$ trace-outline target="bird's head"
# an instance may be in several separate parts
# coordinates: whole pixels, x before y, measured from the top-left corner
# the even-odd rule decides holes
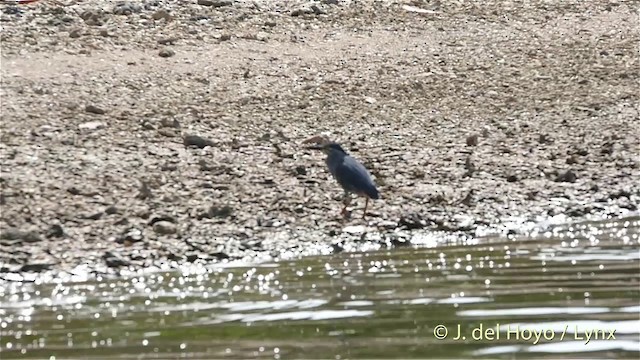
[[[339,153],[346,154],[346,151],[337,143],[333,142],[329,142],[329,143],[314,145],[309,147],[309,149],[320,150],[321,150],[326,154],[328,155],[332,153]]]
[[[337,152],[346,153],[344,149],[337,143],[332,141],[325,135],[318,135],[313,137],[312,137],[303,141],[303,144],[314,144],[310,146],[309,145],[308,149],[321,150],[328,155],[333,152]]]

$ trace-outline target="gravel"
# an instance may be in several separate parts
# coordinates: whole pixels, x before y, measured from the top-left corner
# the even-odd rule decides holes
[[[640,197],[638,61],[638,9],[620,1],[559,2],[533,1],[526,7],[506,2],[436,2],[266,1],[157,1],[133,2],[91,1],[62,5],[44,0],[27,6],[2,6],[2,64],[0,156],[1,163],[0,272],[94,269],[131,269],[236,260],[258,261],[355,249],[360,245],[404,246],[422,232],[450,232],[471,235],[484,228],[498,229],[515,216],[528,220],[560,214],[583,217],[595,214],[615,216],[637,210]],[[353,201],[353,218],[345,222],[339,217],[342,192],[326,171],[323,156],[299,145],[304,138],[326,132],[366,165],[377,180],[383,199],[369,204],[370,218],[360,220],[364,200]]]

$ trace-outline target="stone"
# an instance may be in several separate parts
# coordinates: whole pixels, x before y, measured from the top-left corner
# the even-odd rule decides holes
[[[158,55],[163,58],[167,58],[171,57],[175,55],[175,51],[172,51],[174,50],[168,48],[164,48],[159,51]]]
[[[42,237],[36,232],[32,230],[22,230],[15,228],[9,228],[0,232],[0,239],[9,240],[19,240],[30,243],[38,242],[42,240]]]
[[[174,234],[178,231],[176,225],[168,221],[159,221],[154,223],[153,226],[153,230],[158,234],[165,235]]]
[[[204,148],[208,146],[213,146],[216,144],[212,141],[204,138],[197,135],[191,135],[189,134],[184,136],[183,141],[183,142],[186,147],[191,147],[191,146],[199,148]]]
[[[82,35],[82,33],[80,29],[74,29],[69,32],[69,37],[72,38],[80,38]]]
[[[233,0],[198,0],[197,3],[199,5],[213,7],[217,8],[220,7],[229,6],[233,4]]]
[[[65,236],[65,234],[64,230],[61,225],[57,224],[55,224],[51,226],[46,235],[47,238],[60,238]]]
[[[78,128],[81,130],[94,131],[106,127],[106,123],[105,123],[101,121],[89,121],[91,122],[86,122],[79,125],[78,124]]]
[[[154,20],[159,20],[164,19],[167,21],[172,20],[173,17],[170,14],[166,9],[160,9],[152,14],[153,21]]]
[[[577,176],[572,170],[568,170],[563,172],[562,172],[556,176],[555,181],[556,182],[565,182],[572,183],[576,182],[577,178]]]
[[[110,251],[108,251],[104,253],[102,257],[108,267],[116,268],[126,266],[130,264],[125,260],[118,254]]]
[[[106,112],[104,109],[92,104],[90,104],[85,107],[85,112],[95,114],[102,115],[106,113]]]
[[[469,136],[466,138],[466,145],[469,146],[477,146],[479,142],[478,140],[479,138],[478,134],[474,134]]]
[[[143,231],[137,228],[132,228],[128,229],[119,237],[116,240],[117,243],[126,243],[124,242],[132,243],[139,242],[143,240],[144,239],[144,235]]]

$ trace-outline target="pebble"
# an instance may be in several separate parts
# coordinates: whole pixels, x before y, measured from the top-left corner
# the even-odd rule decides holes
[[[183,141],[184,145],[187,147],[193,146],[199,148],[204,148],[208,146],[213,146],[216,144],[212,141],[204,138],[200,136],[191,134],[188,134],[184,136]]]
[[[69,37],[72,38],[78,38],[82,36],[82,33],[80,29],[74,29],[69,32]]]
[[[197,3],[198,5],[214,7],[219,7],[228,6],[233,4],[233,0],[198,0]]]
[[[129,265],[129,263],[125,260],[118,254],[110,251],[108,251],[103,254],[102,258],[103,258],[107,266],[111,267],[115,267],[115,268]]]
[[[162,127],[173,128],[180,128],[180,124],[177,119],[173,118],[162,118],[160,122]]]
[[[101,115],[105,114],[106,112],[104,109],[92,104],[90,104],[85,107],[85,112]]]
[[[61,225],[57,224],[55,224],[51,226],[46,235],[47,238],[59,238],[64,236],[65,234],[64,230]]]
[[[551,139],[547,136],[549,135],[544,134],[540,134],[538,138],[538,142],[541,144],[546,144],[551,142]]]
[[[168,11],[164,9],[157,10],[159,11],[154,12],[152,16],[153,20],[159,20],[164,19],[168,21],[172,19],[172,17]]]
[[[93,220],[98,220],[102,217],[103,213],[103,212],[100,211],[92,214],[90,214],[85,216],[86,219]]]
[[[139,194],[135,197],[142,200],[146,199],[154,197],[153,196],[152,192],[149,186],[146,182],[142,181],[139,188]]]
[[[176,225],[168,221],[158,221],[153,224],[153,230],[158,234],[166,235],[170,234],[174,234],[178,231]]]
[[[223,252],[217,252],[213,253],[208,254],[215,259],[222,260],[229,259],[230,257],[229,255]]]
[[[216,218],[224,218],[228,217],[233,213],[233,209],[229,206],[227,205],[220,207],[213,205],[210,208],[203,212],[198,216],[198,219],[202,219],[207,218],[207,219]]]
[[[196,252],[191,252],[184,255],[186,255],[186,260],[189,262],[194,262],[202,257]]]
[[[365,233],[366,229],[366,227],[362,225],[357,225],[355,226],[347,226],[342,229],[343,234],[344,233],[351,234],[361,234]]]
[[[100,129],[106,127],[106,123],[99,121],[92,121],[84,123],[78,125],[79,130],[87,130],[92,131]]]
[[[268,40],[268,34],[265,32],[259,31],[255,36],[256,40],[260,41],[265,42]]]
[[[294,9],[290,14],[291,16],[296,17],[308,14],[313,14],[314,12],[314,10],[310,7],[300,7],[302,8]]]
[[[307,170],[305,166],[301,165],[297,166],[296,165],[295,171],[297,175],[303,176],[307,175]]]
[[[119,210],[116,206],[113,205],[108,207],[104,210],[104,214],[105,213],[109,215],[116,214],[120,211]]]
[[[471,135],[466,138],[466,142],[467,146],[477,146],[478,144],[479,135],[478,134],[474,134],[472,135]]]
[[[80,14],[80,17],[84,20],[87,25],[92,26],[102,26],[104,22],[104,16],[101,11],[97,10],[87,10]]]
[[[519,180],[518,176],[514,174],[512,174],[507,176],[506,180],[511,183],[516,182]]]
[[[559,173],[555,179],[555,182],[566,182],[573,183],[577,180],[577,176],[573,171],[569,170]]]
[[[0,238],[6,240],[19,240],[30,243],[42,241],[42,237],[36,232],[32,230],[26,231],[21,230],[16,228],[8,228],[10,229],[3,230],[0,234]]]
[[[172,51],[174,50],[168,48],[164,48],[159,51],[158,55],[163,58],[167,58],[171,57],[175,55],[175,51]]]
[[[169,138],[178,137],[179,135],[179,133],[174,129],[167,128],[163,128],[158,130],[158,134]]]
[[[143,231],[137,228],[131,228],[127,230],[120,236],[120,237],[116,239],[116,242],[121,243],[129,242],[132,243],[138,242],[143,240],[144,239],[144,235]]]
[[[138,13],[142,10],[140,6],[134,3],[128,2],[121,2],[117,4],[116,4],[113,9],[113,14],[118,15],[130,15],[134,13]]]
[[[398,222],[398,225],[405,228],[409,230],[416,229],[421,229],[427,227],[427,222],[420,215],[415,213],[413,213],[402,216]]]
[[[32,263],[30,264],[25,264],[21,266],[20,271],[21,272],[41,272],[49,269],[55,264],[45,263]]]
[[[176,37],[170,37],[166,38],[162,38],[158,39],[158,43],[162,45],[174,45],[179,39]]]

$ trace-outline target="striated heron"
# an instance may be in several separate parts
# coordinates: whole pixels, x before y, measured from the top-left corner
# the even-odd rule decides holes
[[[344,207],[341,212],[343,216],[347,217],[347,207],[350,203],[352,193],[366,198],[363,216],[364,219],[366,216],[369,199],[380,199],[380,194],[376,187],[370,174],[364,166],[350,155],[337,143],[332,141],[327,137],[322,135],[318,135],[305,140],[302,144],[315,144],[308,149],[322,150],[327,156],[326,163],[331,174],[341,186],[345,192],[344,197]]]

